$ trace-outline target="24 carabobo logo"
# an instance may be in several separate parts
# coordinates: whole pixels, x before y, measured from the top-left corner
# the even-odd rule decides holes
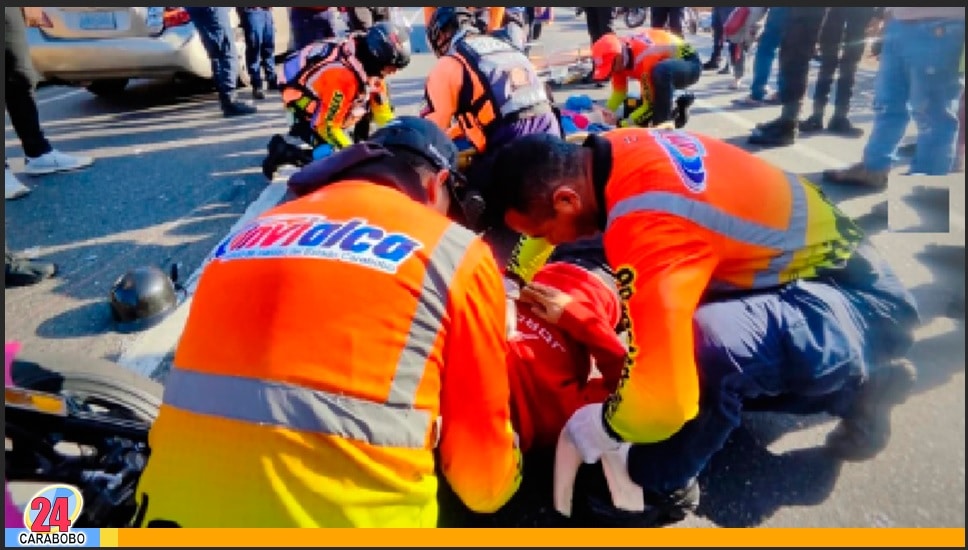
[[[703,159],[707,153],[701,142],[695,137],[680,131],[657,131],[652,133],[658,144],[662,146],[664,150],[673,162],[685,186],[694,193],[699,193],[705,191],[707,176]]]
[[[332,220],[324,216],[310,215],[280,215],[258,219],[225,238],[214,251],[212,259],[222,261],[242,259],[297,257],[336,260],[360,265],[388,273],[395,273],[399,266],[424,245],[406,234],[386,230],[361,218],[344,221]]]

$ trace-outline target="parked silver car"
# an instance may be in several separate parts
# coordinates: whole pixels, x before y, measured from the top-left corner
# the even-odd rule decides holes
[[[211,63],[186,10],[180,7],[26,7],[24,11],[28,27],[27,37],[34,66],[44,79],[83,85],[97,95],[111,95],[121,93],[132,78],[168,78],[185,76],[206,79],[212,76]],[[289,44],[288,8],[273,8],[277,54],[285,51]],[[244,55],[244,45],[235,10],[232,10],[233,27],[237,28],[236,39],[240,56]]]

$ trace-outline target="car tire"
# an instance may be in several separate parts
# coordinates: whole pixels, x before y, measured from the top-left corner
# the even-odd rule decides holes
[[[94,81],[85,88],[93,94],[100,97],[115,97],[123,93],[130,80],[122,77],[121,79],[110,79]]]

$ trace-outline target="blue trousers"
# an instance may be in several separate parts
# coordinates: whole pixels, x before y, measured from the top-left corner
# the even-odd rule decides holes
[[[770,7],[762,33],[759,38],[753,64],[753,73],[751,85],[751,98],[758,100],[763,100],[766,94],[766,86],[768,82],[781,40],[788,8],[784,7]],[[778,80],[778,89],[782,86]]]
[[[916,123],[918,132],[916,152],[911,164],[911,172],[929,175],[946,175],[951,168],[957,142],[959,101],[962,88],[960,79],[959,64],[965,41],[965,20],[934,20],[918,21],[889,20],[885,25],[879,67],[875,82],[873,127],[863,157],[865,168],[878,171],[889,169],[897,148],[912,117]]]
[[[186,7],[192,22],[198,31],[199,37],[211,61],[214,82],[216,89],[221,96],[229,96],[235,90],[238,78],[238,62],[230,16],[230,7]]]
[[[670,438],[657,443],[632,445],[629,455],[628,470],[631,478],[645,489],[667,494],[681,488],[704,469],[713,455],[723,447],[732,431],[740,425],[743,409],[805,414],[823,412],[843,417],[856,395],[856,391],[871,371],[906,353],[913,342],[912,332],[921,320],[914,299],[870,245],[863,245],[837,280],[799,281],[771,291],[703,303],[694,316],[697,363],[700,371],[700,409],[698,415]]]
[[[253,89],[263,89],[263,82],[276,81],[274,56],[275,52],[275,40],[273,19],[271,9],[251,8],[240,8],[241,22],[245,38],[246,48],[245,56],[247,69]]]

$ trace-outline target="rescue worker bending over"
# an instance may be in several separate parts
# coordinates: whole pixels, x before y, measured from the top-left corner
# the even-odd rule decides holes
[[[435,446],[442,474],[469,509],[493,513],[510,498],[520,483],[521,457],[510,421],[505,294],[499,270],[489,249],[476,235],[444,216],[455,188],[456,148],[436,126],[416,117],[400,117],[377,131],[370,139],[306,166],[288,180],[296,199],[270,210],[223,241],[214,252],[201,277],[166,385],[163,403],[149,436],[152,453],[138,488],[139,522],[149,526],[214,527],[435,527],[438,517]]]
[[[622,440],[633,443],[626,459],[629,476],[643,488],[646,506],[636,525],[680,519],[698,503],[697,477],[741,421],[741,412],[751,409],[806,413],[826,412],[843,419],[827,439],[827,450],[844,460],[861,460],[874,456],[888,444],[891,408],[904,400],[914,385],[915,369],[905,357],[920,319],[914,299],[854,223],[804,178],[784,172],[763,159],[717,139],[686,131],[627,128],[590,136],[582,146],[549,136],[526,136],[503,148],[493,163],[493,185],[485,201],[512,229],[559,244],[602,232],[606,256],[616,275],[624,302],[630,349],[619,389],[604,404],[585,406],[574,414],[564,429],[589,465],[597,462],[604,452],[619,451]]]
[[[428,26],[428,38],[435,53],[440,59],[430,72],[425,89],[426,105],[420,115],[447,131],[452,138],[463,137],[481,154],[521,136],[534,133],[560,134],[560,129],[544,87],[531,61],[520,51],[500,39],[479,33],[473,25],[473,15],[464,8],[442,7],[435,10]]]
[[[593,80],[604,80],[610,77],[612,90],[606,104],[607,109],[616,112],[628,96],[629,79],[639,80],[641,86],[641,104],[617,122],[619,126],[655,126],[673,120],[675,89],[687,89],[698,81],[702,71],[702,63],[694,48],[682,38],[668,31],[648,28],[630,36],[620,37],[613,33],[605,34],[592,45],[592,54],[594,66]],[[685,121],[677,121],[675,126],[682,126]]]
[[[479,189],[487,185],[490,171],[486,168],[490,152],[520,136],[537,133],[560,135],[561,130],[544,86],[528,56],[503,40],[479,33],[473,24],[474,17],[466,8],[440,7],[433,12],[428,29],[428,39],[439,60],[430,73],[425,88],[426,106],[420,115],[446,130],[452,139],[464,138],[477,153],[467,173],[471,188]],[[501,227],[486,237],[502,266],[509,258],[520,236]],[[475,221],[468,221],[471,227],[477,229]]]
[[[345,40],[314,42],[294,54],[283,63],[284,80],[282,98],[285,105],[293,114],[295,121],[291,134],[303,140],[315,149],[324,146],[325,153],[330,148],[338,150],[354,143],[346,131],[352,128],[371,111],[374,123],[381,126],[393,118],[393,112],[383,79],[410,64],[411,53],[408,35],[391,22],[378,22],[365,33],[355,34]]]

